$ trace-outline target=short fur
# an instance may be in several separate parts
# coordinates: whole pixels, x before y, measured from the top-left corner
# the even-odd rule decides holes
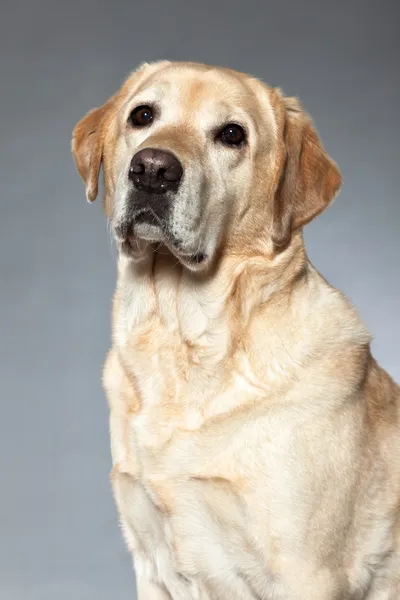
[[[101,162],[104,170],[104,206],[115,232],[128,219],[129,189],[127,174],[130,159],[140,148],[155,147],[174,152],[186,169],[182,188],[171,206],[170,236],[161,232],[158,240],[131,236],[129,246],[116,234],[119,250],[118,279],[113,306],[113,344],[104,368],[104,385],[109,402],[112,457],[112,483],[124,535],[135,562],[139,600],[398,600],[400,596],[400,389],[370,354],[370,335],[345,297],[330,286],[307,260],[301,229],[331,203],[341,184],[339,169],[324,150],[311,121],[297,101],[245,74],[192,63],[161,62],[142,66],[103,107],[91,111],[74,127],[73,152],[90,201],[96,199]],[[248,131],[249,143],[241,150],[221,147],[211,133],[231,117],[241,119]],[[155,102],[161,115],[148,130],[133,131],[127,125],[127,117],[134,106]],[[189,266],[184,256],[200,247],[209,258],[204,268]],[[170,240],[180,237],[181,256]]]

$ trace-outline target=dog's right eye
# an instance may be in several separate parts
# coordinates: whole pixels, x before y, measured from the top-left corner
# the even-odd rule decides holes
[[[245,131],[242,126],[234,123],[230,123],[223,128],[219,133],[217,137],[223,144],[230,146],[241,146],[245,143],[246,139],[246,135]]]
[[[145,105],[141,106],[135,108],[131,113],[129,117],[129,122],[135,127],[143,127],[148,125],[152,122],[153,118],[153,113],[151,107]]]

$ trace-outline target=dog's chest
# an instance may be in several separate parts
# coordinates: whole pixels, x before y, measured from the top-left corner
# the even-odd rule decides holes
[[[285,493],[290,475],[284,465],[289,449],[289,430],[280,423],[270,422],[264,414],[245,417],[220,415],[206,419],[200,410],[184,407],[172,400],[168,408],[163,402],[142,405],[134,414],[128,411],[120,417],[123,422],[121,428],[111,429],[113,446],[119,448],[115,471],[114,487],[127,538],[133,548],[138,572],[144,568],[152,577],[164,584],[174,600],[194,599],[209,600],[215,599],[270,600],[272,588],[277,600],[284,597],[279,579],[280,563],[280,540],[289,521],[285,508]],[[240,393],[232,387],[227,389],[219,400],[223,406],[227,398],[232,397],[232,402],[239,401]],[[251,480],[254,464],[265,474],[262,481]],[[273,430],[280,431],[279,456],[271,437]]]
[[[134,410],[128,407],[112,411],[111,433],[114,464],[114,487],[128,542],[134,549],[139,571],[145,569],[166,586],[174,600],[189,599],[210,600],[216,597],[242,600],[269,599],[273,587],[276,600],[282,597],[278,578],[277,540],[283,532],[270,530],[270,522],[279,530],[280,519],[269,517],[275,511],[268,497],[268,484],[284,490],[285,484],[282,477],[285,452],[263,467],[269,444],[264,418],[244,419],[242,415],[235,416],[235,408],[249,405],[266,392],[253,383],[246,356],[230,355],[231,329],[222,311],[220,297],[204,302],[200,294],[176,293],[176,284],[155,280],[141,279],[133,295],[119,298],[116,333],[117,348],[132,379],[137,399]],[[265,482],[255,485],[248,476],[252,463],[265,472]],[[290,438],[288,427],[271,423],[269,429],[281,431],[280,447],[285,447],[284,437]],[[276,501],[283,523],[287,523],[281,499]]]
[[[127,538],[133,538],[132,547],[142,549],[134,552],[139,567],[150,571],[153,577],[165,585],[175,600],[186,599],[240,598],[244,600],[270,599],[266,591],[271,589],[277,554],[273,535],[267,550],[258,540],[269,527],[269,503],[267,485],[275,485],[273,478],[281,479],[282,468],[276,463],[264,467],[265,481],[255,486],[248,476],[251,464],[256,463],[260,469],[268,453],[265,444],[262,419],[252,422],[233,417],[229,419],[221,415],[205,419],[202,411],[182,404],[174,397],[158,402],[150,403],[150,394],[137,412],[121,415],[122,427],[111,430],[113,446],[117,447],[121,465],[117,461],[114,483]],[[240,393],[231,388],[219,396],[222,406],[230,396],[233,402],[239,402]],[[150,371],[143,378],[151,380]],[[263,511],[257,514],[262,501]],[[165,383],[163,378],[158,385],[162,387]],[[214,405],[218,407],[218,395]],[[142,391],[147,389],[144,381]],[[257,572],[256,583],[253,576]]]
[[[154,578],[165,585],[175,600],[185,599],[240,598],[244,600],[267,599],[274,579],[275,589],[279,591],[276,539],[272,533],[270,538],[263,535],[269,527],[269,508],[263,482],[257,489],[247,476],[249,461],[261,462],[265,453],[256,449],[262,446],[259,429],[253,424],[244,425],[234,419],[222,427],[216,423],[204,426],[200,431],[187,431],[176,428],[164,444],[157,443],[156,436],[147,435],[148,428],[146,416],[140,413],[130,418],[127,470],[117,464],[114,476],[114,487],[125,526],[126,538],[131,541],[140,569],[148,569]],[[265,468],[266,482],[271,483],[275,475],[271,469]],[[262,496],[264,505],[262,515],[256,512]],[[263,544],[259,544],[259,536],[263,536]]]

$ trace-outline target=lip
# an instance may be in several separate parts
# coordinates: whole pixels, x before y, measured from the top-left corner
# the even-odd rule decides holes
[[[203,251],[189,252],[185,249],[181,248],[181,244],[170,235],[159,225],[154,225],[144,222],[134,222],[117,227],[115,231],[117,240],[123,253],[134,258],[140,258],[149,244],[163,244],[179,261],[184,266],[192,271],[199,271],[204,269],[208,263],[208,255]]]
[[[179,259],[182,264],[188,268],[193,271],[198,271],[204,269],[208,263],[208,257],[206,253],[200,252],[193,254],[181,254],[174,251],[174,255]]]
[[[145,221],[141,221],[139,220],[134,223],[131,228],[131,235],[135,237],[150,243],[155,242],[164,242],[166,238],[165,232],[162,226],[158,224],[152,224]]]

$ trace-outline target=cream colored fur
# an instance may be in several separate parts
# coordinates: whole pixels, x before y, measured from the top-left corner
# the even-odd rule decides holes
[[[400,389],[370,356],[369,334],[348,301],[319,275],[305,254],[301,228],[331,202],[341,184],[338,169],[323,148],[310,121],[298,102],[244,74],[193,64],[164,62],[146,65],[134,73],[106,105],[89,113],[74,129],[73,152],[90,200],[95,198],[101,161],[105,172],[105,209],[113,227],[126,217],[129,192],[126,174],[130,159],[137,150],[148,146],[173,150],[185,166],[185,179],[177,196],[171,223],[190,249],[203,247],[211,259],[204,270],[193,270],[171,250],[168,240],[135,239],[132,254],[120,250],[113,314],[113,343],[104,368],[104,384],[110,407],[110,427],[113,464],[112,484],[125,538],[135,562],[139,600],[400,600]],[[216,122],[240,117],[248,132],[248,147],[241,151],[221,148],[207,135]],[[126,129],[126,117],[136,104],[159,102],[161,119],[146,131],[132,132]],[[192,226],[199,214],[203,215],[199,227]]]

